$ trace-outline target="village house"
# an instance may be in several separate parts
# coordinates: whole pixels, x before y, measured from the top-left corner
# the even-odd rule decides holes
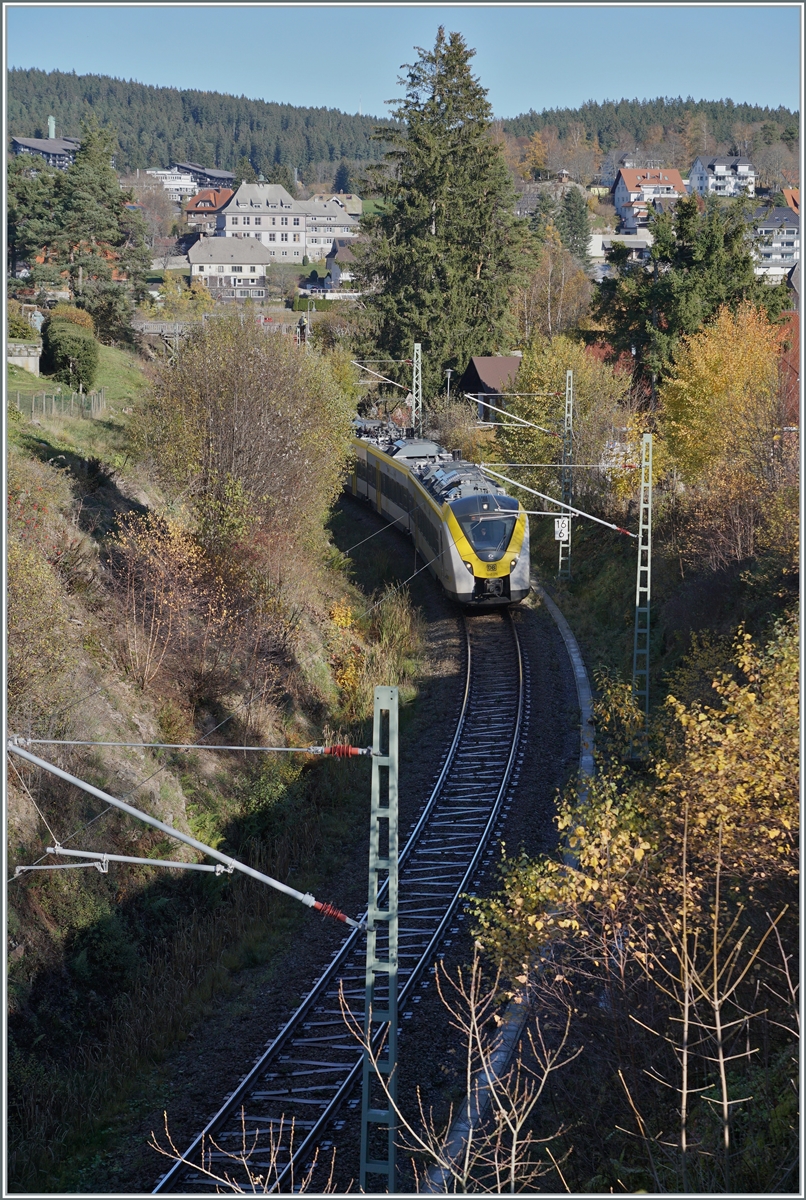
[[[689,176],[689,191],[703,195],[711,193],[722,196],[755,195],[755,168],[747,158],[742,156],[715,156],[706,162],[702,157],[697,157],[692,165]]]
[[[766,277],[770,283],[776,283],[788,275],[799,260],[799,215],[786,205],[778,207],[757,209],[753,217],[756,262],[755,273]]]
[[[512,389],[523,357],[519,354],[507,356],[472,356],[468,367],[458,383],[459,394],[465,393],[477,401],[478,420],[495,423],[501,420],[501,416],[495,409],[505,409],[507,405],[507,395]],[[491,409],[488,404],[495,405]]]
[[[261,183],[251,184],[243,183],[218,214],[216,236],[220,238],[234,238],[258,241],[268,250],[272,261],[299,263],[306,257],[314,261],[324,259],[331,248],[335,238],[356,238],[359,232],[359,221],[344,210],[343,205],[334,200],[322,202],[294,200],[282,185]]]
[[[638,203],[638,213],[642,213],[646,203],[657,198],[679,197],[686,194],[686,188],[678,170],[668,168],[630,168],[622,167],[618,171],[611,189],[614,205],[619,218],[624,222],[629,212],[635,228],[641,217],[632,217],[631,208]]]
[[[189,231],[198,233],[203,236],[211,236],[215,234],[218,214],[229,201],[234,193],[231,188],[213,189],[206,188],[200,191],[188,201],[185,210],[186,223]]]
[[[326,257],[326,266],[334,288],[338,288],[344,283],[351,282],[353,278],[352,269],[355,263],[355,257],[351,248],[355,239],[335,238],[329,253]]]
[[[178,203],[185,199],[194,195],[197,190],[197,186],[191,176],[174,170],[149,169],[144,173],[157,179],[168,193],[171,199]]]
[[[266,293],[266,272],[268,265],[274,260],[270,250],[255,239],[246,240],[231,238],[205,237],[200,239],[188,250],[188,259],[191,269],[191,284],[199,282],[211,292],[217,300],[264,300]]]

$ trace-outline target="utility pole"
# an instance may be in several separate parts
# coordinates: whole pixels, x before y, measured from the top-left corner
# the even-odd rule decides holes
[[[375,1191],[367,1185],[367,1176],[379,1176],[385,1179],[387,1193],[396,1194],[396,1114],[393,1106],[397,1098],[398,970],[398,691],[397,687],[379,686],[374,689],[374,707],[367,928],[365,1010],[360,1163],[360,1187],[363,1192]],[[385,1043],[376,1045],[377,1063],[373,1066],[368,1051],[385,1026]],[[388,1096],[383,1090],[377,1074],[384,1076]]]
[[[642,438],[641,474],[639,503],[640,507],[636,588],[632,688],[633,699],[643,712],[642,743],[646,741],[648,730],[649,708],[650,609],[651,587],[652,515],[652,469],[653,437],[651,433],[645,433]]]
[[[412,421],[415,433],[422,438],[422,424],[423,420],[422,405],[422,377],[421,344],[415,342],[412,364],[413,371],[412,380],[412,394],[413,398],[412,413]]]
[[[562,448],[561,487],[561,499],[564,505],[572,505],[573,485],[573,473],[572,469],[573,457],[573,371],[569,369],[566,373],[566,385]],[[567,525],[567,540],[559,541],[559,554],[558,579],[571,579],[571,523],[570,516]]]

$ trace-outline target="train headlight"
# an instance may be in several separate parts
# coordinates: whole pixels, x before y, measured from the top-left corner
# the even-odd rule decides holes
[[[513,570],[516,566],[518,562],[518,557],[520,556],[516,556],[511,560],[510,565],[510,570]]]
[[[467,561],[464,561],[464,565],[468,571],[472,574],[473,574],[473,564]]]

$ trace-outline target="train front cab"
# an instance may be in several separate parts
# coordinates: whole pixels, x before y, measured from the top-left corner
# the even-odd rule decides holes
[[[446,505],[445,527],[449,533],[450,566],[448,571],[454,587],[445,586],[449,595],[460,603],[474,607],[518,603],[530,593],[530,568],[528,516],[516,499],[508,496],[477,495]]]

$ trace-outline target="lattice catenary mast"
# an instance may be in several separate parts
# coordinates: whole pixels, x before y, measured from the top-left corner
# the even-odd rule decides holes
[[[642,739],[645,740],[648,730],[649,706],[650,607],[651,591],[652,511],[652,468],[653,438],[651,433],[645,433],[642,438],[641,453],[640,506],[635,613],[632,689],[633,698],[644,716]]]
[[[371,801],[364,1036],[368,1047],[375,1045],[376,1064],[371,1062],[368,1048],[364,1050],[360,1162],[360,1186],[362,1191],[374,1191],[367,1186],[367,1176],[384,1178],[387,1192],[396,1193],[396,1116],[393,1104],[397,1091],[398,969],[398,693],[397,687],[377,686],[374,692],[374,718]],[[384,1076],[388,1096],[381,1085],[377,1075]],[[381,1051],[376,1040],[385,1036],[385,1040]]]
[[[567,369],[566,376],[565,405],[563,431],[561,478],[561,499],[564,505],[572,505],[573,487],[573,371]],[[559,554],[558,579],[571,579],[571,520],[569,516],[567,540],[559,542]]]

